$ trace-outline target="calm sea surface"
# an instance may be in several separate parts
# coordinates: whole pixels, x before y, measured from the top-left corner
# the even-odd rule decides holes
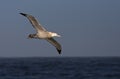
[[[0,58],[0,79],[120,79],[120,58],[118,57],[63,57],[59,58],[55,57],[43,57],[41,58]]]

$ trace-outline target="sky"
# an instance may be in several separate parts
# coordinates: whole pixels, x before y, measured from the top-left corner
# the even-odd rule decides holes
[[[120,56],[120,0],[11,0],[0,0],[0,53],[0,57],[43,57],[56,56],[60,57],[67,56]],[[48,31],[56,32],[62,36],[59,38],[55,38],[62,46],[62,53],[63,54],[59,55],[56,49],[50,44],[44,40],[32,39],[27,39],[28,35],[34,33],[36,33],[35,30],[29,22],[28,19],[19,14],[21,12],[25,13],[30,14],[37,18],[41,25],[45,27]]]

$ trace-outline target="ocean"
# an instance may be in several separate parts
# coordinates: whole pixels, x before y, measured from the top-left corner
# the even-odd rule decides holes
[[[0,79],[120,79],[120,58],[118,57],[39,57],[34,57],[32,58],[0,58]]]

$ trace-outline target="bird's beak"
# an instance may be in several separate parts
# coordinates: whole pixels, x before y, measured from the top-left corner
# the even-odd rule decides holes
[[[57,35],[57,37],[61,37],[61,35]]]

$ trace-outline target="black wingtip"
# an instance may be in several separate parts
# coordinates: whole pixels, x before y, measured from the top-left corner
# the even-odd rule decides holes
[[[27,14],[23,13],[19,13],[22,14],[20,15],[27,16]]]
[[[57,49],[58,53],[61,54],[61,50]]]

